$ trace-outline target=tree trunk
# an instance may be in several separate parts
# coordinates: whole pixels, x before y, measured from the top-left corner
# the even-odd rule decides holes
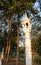
[[[5,57],[6,46],[5,48],[6,42],[6,34],[5,36],[6,28],[6,22],[5,24],[6,20],[5,18],[4,23],[4,55]],[[6,61],[3,57],[4,63]]]
[[[8,34],[7,41],[6,52],[7,62],[8,62],[10,51],[11,39],[11,27],[12,17],[10,17],[8,23]]]
[[[18,26],[17,33],[17,56],[16,65],[18,65],[19,53],[19,28]]]
[[[11,39],[7,40],[6,51],[6,61],[7,63],[9,59],[10,49],[11,40],[9,40]]]

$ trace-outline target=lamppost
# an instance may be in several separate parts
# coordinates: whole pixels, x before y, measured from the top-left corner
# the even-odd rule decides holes
[[[30,35],[31,29],[31,21],[28,17],[27,19],[27,14],[25,13],[24,21],[21,22],[23,29],[23,30],[25,34],[25,52],[26,60],[25,58],[26,62],[26,65],[32,65],[32,58],[31,45],[31,33]]]

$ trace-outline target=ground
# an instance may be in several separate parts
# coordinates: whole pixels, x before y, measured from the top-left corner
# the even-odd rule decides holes
[[[16,61],[10,61],[12,62],[3,63],[3,65],[16,65]],[[19,60],[19,61],[18,65],[25,65],[25,63],[24,62]]]

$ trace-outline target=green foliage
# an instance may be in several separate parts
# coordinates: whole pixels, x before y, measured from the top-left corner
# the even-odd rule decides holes
[[[10,16],[12,13],[16,13],[14,12],[19,13],[24,12],[27,8],[31,8],[33,6],[32,3],[34,0],[27,0],[29,1],[25,0],[0,0],[0,9],[6,10]]]
[[[37,36],[37,38],[32,39],[32,53],[34,51],[35,53],[35,50],[37,54],[38,53],[41,57],[41,35]]]
[[[38,11],[36,9],[32,8],[31,10],[33,13],[34,14],[35,13],[36,15]]]
[[[38,39],[38,54],[41,55],[41,34]]]
[[[19,48],[19,53],[21,54],[25,54],[25,48],[26,47],[22,46],[20,47]]]
[[[33,40],[32,38],[32,53],[34,51],[35,52],[36,51],[37,53],[38,45],[38,38],[34,38]]]
[[[36,61],[37,64],[41,64],[41,56],[38,55],[34,57],[34,64]]]
[[[0,52],[2,52],[2,48],[4,45],[4,37],[1,37],[0,35]]]
[[[40,31],[41,30],[41,26],[36,28],[38,29],[36,30]]]

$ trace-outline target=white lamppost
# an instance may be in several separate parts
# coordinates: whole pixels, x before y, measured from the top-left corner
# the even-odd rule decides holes
[[[26,61],[26,65],[32,65],[32,58],[31,45],[31,36],[30,31],[31,33],[31,26],[32,28],[31,24],[31,20],[28,18],[26,12],[25,15],[24,19],[21,23],[23,28],[23,30],[25,34],[25,49]]]

